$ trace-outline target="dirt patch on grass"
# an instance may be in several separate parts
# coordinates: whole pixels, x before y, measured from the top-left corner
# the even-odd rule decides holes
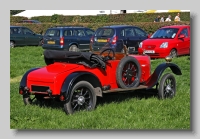
[[[14,83],[22,81],[21,80],[22,76],[20,76],[10,79],[10,83]]]

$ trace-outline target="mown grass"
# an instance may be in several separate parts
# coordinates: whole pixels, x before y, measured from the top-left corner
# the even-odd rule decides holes
[[[107,94],[102,98],[98,98],[96,108],[94,111],[88,112],[82,111],[69,116],[64,113],[62,103],[56,102],[49,106],[45,106],[41,107],[38,105],[24,106],[22,96],[18,94],[19,83],[22,76],[27,70],[31,68],[45,66],[42,55],[43,51],[41,47],[18,47],[20,48],[11,49],[10,56],[10,128],[13,129],[157,129],[178,129],[187,130],[191,129],[190,118],[190,63],[189,56],[183,56],[178,58],[174,58],[173,62],[179,65],[182,71],[183,75],[179,76],[175,75],[177,83],[177,94],[173,99],[159,100],[156,95],[136,92],[127,93]],[[158,64],[164,61],[163,59],[159,59],[155,60],[152,60],[152,72]],[[165,71],[170,73],[170,70]]]

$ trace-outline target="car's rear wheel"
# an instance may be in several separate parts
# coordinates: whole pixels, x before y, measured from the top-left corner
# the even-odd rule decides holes
[[[43,98],[45,96],[41,95],[23,95],[23,101],[25,105],[39,104],[41,106],[45,105],[49,105],[51,101],[52,100],[47,99],[47,100]]]
[[[93,87],[89,82],[85,81],[81,81],[77,83],[73,86],[71,93],[72,91],[69,102],[66,102],[64,105],[64,110],[66,113],[67,114],[73,114],[75,112],[83,110],[93,110],[95,108],[96,104],[96,95]]]
[[[133,57],[129,56],[122,58],[117,68],[117,77],[116,77],[118,85],[120,85],[118,86],[125,89],[128,88],[137,87],[139,85],[141,74],[141,68],[139,62]]]
[[[159,85],[158,94],[158,95],[160,99],[173,98],[175,96],[176,92],[176,81],[174,75],[173,75],[169,73],[168,73],[164,75],[163,75]]]
[[[177,57],[177,50],[176,49],[172,49],[170,52],[170,55],[172,58]]]
[[[10,48],[14,48],[15,46],[15,45],[14,41],[10,41]]]
[[[79,52],[80,51],[78,47],[75,45],[71,45],[69,49],[69,51]]]

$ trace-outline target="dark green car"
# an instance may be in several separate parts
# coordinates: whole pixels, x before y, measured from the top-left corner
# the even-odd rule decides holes
[[[12,48],[16,46],[42,46],[43,42],[43,36],[39,34],[34,33],[33,31],[26,27],[22,26],[10,26],[10,47]]]

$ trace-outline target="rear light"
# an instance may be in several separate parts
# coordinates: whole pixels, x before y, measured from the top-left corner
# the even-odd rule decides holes
[[[60,40],[60,45],[64,45],[64,37],[61,37]]]
[[[90,43],[94,43],[94,36],[92,36],[90,40]]]
[[[111,44],[116,44],[118,37],[116,35],[112,40]]]
[[[60,97],[61,102],[62,101],[66,100],[65,99],[65,98],[62,94]]]
[[[30,89],[26,86],[24,87],[21,86],[19,89],[19,94],[24,95],[29,92]]]
[[[23,91],[24,90],[20,89],[19,94],[23,95]]]

